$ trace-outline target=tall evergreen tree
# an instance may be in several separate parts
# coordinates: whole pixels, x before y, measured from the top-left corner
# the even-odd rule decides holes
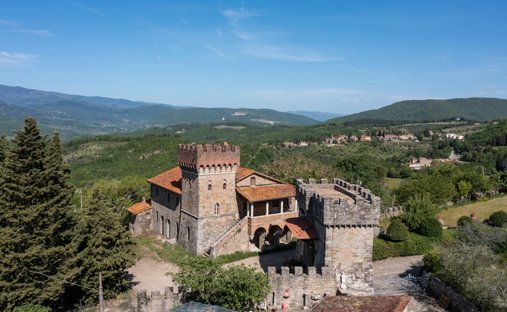
[[[70,247],[70,234],[72,223],[66,211],[69,197],[59,193],[66,177],[57,172],[64,171],[61,166],[57,171],[57,148],[54,143],[47,154],[47,139],[41,135],[34,118],[28,118],[22,131],[17,132],[12,141],[12,146],[7,152],[2,168],[3,173],[0,179],[0,287],[0,311],[11,311],[14,307],[27,303],[40,304],[57,308],[66,288],[64,281],[69,278],[68,258]]]
[[[120,214],[116,213],[110,203],[103,198],[97,190],[93,195],[90,203],[84,210],[78,221],[76,235],[78,251],[76,266],[80,268],[79,282],[82,287],[84,302],[96,302],[97,298],[97,294],[95,290],[98,284],[99,271],[102,273],[103,279],[104,297],[110,298],[115,296],[127,288],[128,282],[125,277],[128,269],[135,261],[135,243],[125,227],[121,221]]]

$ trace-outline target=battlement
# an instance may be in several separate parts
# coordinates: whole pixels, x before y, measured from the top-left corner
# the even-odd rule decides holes
[[[310,179],[306,182],[299,178],[297,188],[298,202],[304,203],[304,207],[299,208],[307,209],[308,214],[311,215],[325,225],[338,226],[372,226],[378,224],[380,217],[380,198],[376,196],[369,190],[360,185],[352,184],[340,179],[333,179],[331,184],[327,179],[321,179],[318,184],[315,179]]]
[[[178,164],[183,167],[194,169],[209,167],[224,167],[229,166],[236,167],[240,165],[240,146],[230,145],[226,142],[222,144],[180,144],[178,147]]]
[[[376,196],[368,189],[360,185],[350,183],[346,181],[337,178],[333,179],[331,183],[328,182],[328,179],[323,178],[318,181],[315,179],[308,179],[308,181],[301,179],[297,180],[297,184],[298,191],[305,195],[309,191],[312,193],[316,193],[317,190],[322,189],[333,189],[345,196],[341,196],[336,199],[340,200],[347,199],[346,197],[347,196],[356,202],[358,201],[366,201],[373,205],[375,201],[380,201],[380,198]],[[322,196],[317,194],[317,199],[332,199],[331,196]]]
[[[287,303],[291,306],[298,307],[311,307],[316,304],[322,299],[328,295],[335,295],[337,290],[337,275],[336,268],[332,267],[322,267],[320,272],[314,267],[283,267],[279,268],[273,267],[268,267],[268,279],[272,287],[272,291],[268,296],[266,301],[270,307],[277,307],[283,303]]]

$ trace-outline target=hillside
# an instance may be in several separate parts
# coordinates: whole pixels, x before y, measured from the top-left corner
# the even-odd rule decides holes
[[[24,118],[28,116],[36,117],[42,130],[46,133],[60,131],[64,140],[68,140],[80,137],[114,133],[124,133],[143,130],[154,127],[164,127],[180,124],[239,123],[254,126],[267,127],[275,125],[302,125],[317,124],[316,120],[304,116],[267,109],[247,109],[180,107],[169,105],[100,97],[94,97],[73,95],[0,85],[0,135],[11,135],[13,130],[22,127]]]
[[[315,111],[288,111],[288,113],[291,113],[304,116],[323,122],[331,119],[340,117],[345,116],[344,114],[334,113]]]
[[[352,122],[391,121],[414,121],[418,122],[427,121],[436,121],[454,118],[463,118],[467,120],[488,121],[507,117],[507,99],[485,98],[464,98],[462,99],[434,100],[412,100],[399,102],[377,109],[354,114],[339,118],[332,119],[331,121]]]

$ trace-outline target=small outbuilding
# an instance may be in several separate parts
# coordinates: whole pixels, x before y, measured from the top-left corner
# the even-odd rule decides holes
[[[135,204],[128,208],[129,216],[129,230],[133,236],[140,236],[150,234],[152,227],[152,220],[151,216],[152,212],[151,200],[146,201],[143,197],[143,201]]]

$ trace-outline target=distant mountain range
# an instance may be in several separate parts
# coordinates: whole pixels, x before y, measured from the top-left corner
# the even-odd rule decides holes
[[[365,123],[377,121],[407,121],[409,122],[436,121],[454,118],[462,118],[466,120],[484,121],[488,121],[507,117],[507,100],[494,98],[461,98],[459,99],[435,100],[411,100],[398,102],[375,110],[370,110],[333,119],[330,121]]]
[[[174,106],[170,105],[101,97],[93,97],[67,94],[0,85],[0,135],[12,135],[12,131],[21,128],[24,117],[33,116],[37,118],[43,131],[49,133],[57,130],[61,132],[63,138],[68,140],[73,138],[111,133],[124,133],[154,127],[163,127],[178,124],[234,122],[258,126],[267,126],[283,124],[290,125],[303,125],[316,124],[317,120],[301,115],[276,111],[269,109],[257,109],[205,108]]]
[[[305,116],[322,122],[335,118],[345,116],[344,114],[334,113],[315,111],[290,111],[287,113],[290,113]]]

